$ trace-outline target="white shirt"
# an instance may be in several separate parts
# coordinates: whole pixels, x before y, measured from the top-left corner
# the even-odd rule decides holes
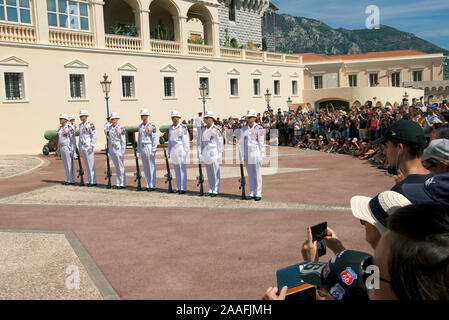
[[[222,133],[219,128],[216,125],[212,124],[210,128],[206,127],[203,127],[201,131],[201,151],[203,152],[204,149],[217,149],[220,154],[223,152],[223,138]]]
[[[126,132],[124,127],[121,127],[118,123],[115,127],[111,124],[108,129],[108,148],[120,149],[121,153],[124,155],[126,147],[126,138],[125,134]]]
[[[174,148],[183,147],[184,151],[188,153],[190,148],[189,141],[189,134],[187,126],[179,122],[177,126],[171,125],[169,129],[168,146],[168,154],[170,157],[171,150]]]

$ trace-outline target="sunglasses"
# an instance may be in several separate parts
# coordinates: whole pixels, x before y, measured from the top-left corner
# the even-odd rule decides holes
[[[369,266],[374,265],[374,261],[372,256],[369,256],[363,260],[360,266],[359,274],[363,285],[366,285],[368,278],[369,277],[373,275],[373,273],[372,272],[368,272],[367,269]],[[391,281],[386,279],[379,276],[379,280],[391,284]]]

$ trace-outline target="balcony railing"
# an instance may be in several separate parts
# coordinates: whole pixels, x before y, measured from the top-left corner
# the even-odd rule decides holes
[[[94,37],[93,33],[86,32],[82,32],[71,30],[64,30],[53,28],[49,28],[49,39],[50,43],[57,45],[63,46],[82,47],[89,48],[94,47],[95,43],[94,41]]]
[[[268,52],[266,54],[266,58],[265,60],[269,62],[283,62],[283,54],[278,53],[274,53]]]
[[[235,48],[221,47],[220,50],[220,55],[221,57],[232,58],[241,59],[242,57],[242,50],[240,49]]]
[[[264,52],[262,51],[257,51],[245,50],[245,56],[246,60],[263,61],[264,61]]]
[[[301,62],[301,57],[298,55],[285,55],[285,63],[294,64],[300,64]]]
[[[213,54],[213,46],[197,44],[188,44],[188,53],[191,55],[208,56],[212,56]]]
[[[112,49],[121,50],[138,51],[142,49],[142,43],[141,39],[136,37],[125,36],[109,35],[109,34],[105,36],[105,46],[108,48]]]
[[[31,43],[36,43],[36,32],[34,27],[12,24],[8,24],[2,23],[0,26],[0,41],[20,42]]]
[[[151,39],[150,42],[150,47],[152,52],[162,53],[179,54],[181,53],[181,46],[179,42],[171,41],[159,40]]]

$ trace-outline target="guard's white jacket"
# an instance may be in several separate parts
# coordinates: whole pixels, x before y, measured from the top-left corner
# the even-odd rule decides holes
[[[209,163],[214,160],[217,160],[222,157],[223,147],[223,137],[220,128],[213,124],[212,124],[210,128],[204,127],[201,130],[201,154],[205,162]]]
[[[140,155],[142,153],[142,149],[148,144],[152,153],[155,153],[157,149],[157,133],[156,126],[152,125],[149,121],[147,124],[142,123],[139,125],[138,134],[138,140],[137,151]]]
[[[60,126],[58,130],[58,142],[57,153],[60,154],[61,148],[64,146],[68,147],[68,148],[72,154],[73,153],[75,148],[75,130],[73,126],[70,122],[67,122],[64,126]]]
[[[185,163],[187,155],[190,149],[189,140],[189,134],[187,126],[181,123],[180,122],[177,126],[171,125],[169,129],[168,146],[168,155],[174,163]]]
[[[113,125],[109,126],[108,131],[109,138],[108,140],[108,144],[109,152],[114,151],[115,153],[119,153],[120,155],[124,156],[126,148],[126,138],[125,134],[126,132],[124,127],[122,127],[118,124],[114,127]]]
[[[96,142],[96,132],[95,125],[92,123],[88,121],[84,122],[86,123],[80,123],[79,128],[79,150],[93,148]]]
[[[251,164],[261,164],[265,156],[265,130],[261,125],[255,124],[251,127],[247,124],[241,128],[240,142],[240,146],[242,154],[246,163]]]

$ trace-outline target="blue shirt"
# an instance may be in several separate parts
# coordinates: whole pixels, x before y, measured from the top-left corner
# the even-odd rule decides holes
[[[433,123],[437,118],[438,120],[438,116],[435,114],[431,116],[429,116],[428,115],[427,120],[430,124],[434,124]],[[429,127],[425,121],[424,127],[424,131],[427,131],[425,130],[429,129]],[[425,133],[425,137],[428,138],[430,138],[431,133]]]

